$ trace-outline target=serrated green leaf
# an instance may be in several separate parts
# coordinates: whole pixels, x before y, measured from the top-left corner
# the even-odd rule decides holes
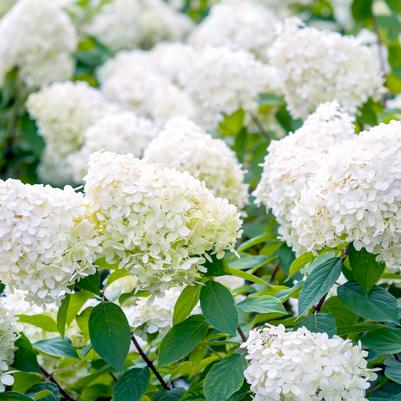
[[[188,286],[184,288],[177,300],[175,304],[173,318],[173,323],[174,325],[184,320],[189,316],[191,312],[198,302],[200,294],[201,286],[199,285],[191,285],[193,286]]]
[[[16,350],[14,355],[14,359],[13,366],[14,368],[24,372],[32,372],[41,373],[36,354],[31,343],[24,333],[21,333],[19,338],[15,341]]]
[[[289,276],[290,278],[294,276],[301,268],[314,259],[314,255],[311,252],[307,252],[302,254],[291,263],[289,270]]]
[[[214,364],[207,375],[203,387],[205,396],[207,401],[227,401],[233,393],[240,389],[244,381],[244,371],[247,365],[247,362],[242,354],[235,353]]]
[[[223,332],[235,335],[238,324],[238,315],[233,298],[229,290],[221,284],[213,281],[209,281],[202,287],[200,295],[200,303],[203,314],[208,322],[214,327]]]
[[[185,393],[185,390],[181,388],[175,388],[171,390],[161,390],[157,392],[154,396],[153,401],[179,401]]]
[[[194,315],[172,327],[165,336],[160,344],[159,353],[159,365],[162,366],[175,362],[183,358],[194,349],[207,334],[208,330],[208,326],[207,323],[202,315]]]
[[[359,284],[366,294],[370,291],[370,290],[377,282],[380,278],[385,268],[384,263],[377,262],[375,255],[368,252],[363,248],[359,251],[355,250],[352,244],[349,247],[349,260],[352,270],[352,274],[355,279]]]
[[[237,308],[244,312],[270,313],[278,313],[285,314],[287,313],[280,300],[272,296],[249,296],[238,304]]]
[[[339,297],[351,311],[364,318],[376,321],[384,321],[396,323],[398,324],[399,321],[397,305],[397,299],[389,293],[383,287],[376,286],[366,295],[361,287],[355,282],[349,282],[337,288],[337,293]]]
[[[94,349],[102,358],[117,370],[122,370],[124,363],[129,351],[131,338],[129,324],[125,315],[119,306],[109,302],[105,302],[96,306],[92,311],[89,320],[89,333],[91,342]]]
[[[34,348],[48,355],[65,358],[74,358],[79,359],[75,349],[72,344],[70,339],[66,337],[56,337],[52,338],[38,341],[33,344]]]
[[[386,367],[384,372],[385,376],[389,378],[391,380],[399,384],[401,384],[401,362],[398,361],[393,359],[387,359],[384,363]]]
[[[264,286],[271,286],[271,284],[256,276],[248,272],[241,270],[233,268],[229,268],[229,274],[233,276],[239,277],[252,282],[263,285]]]
[[[147,387],[149,383],[150,376],[148,368],[132,368],[123,374],[115,385],[113,389],[113,401],[139,401],[145,392]]]
[[[340,275],[342,267],[341,259],[336,257],[331,257],[326,260],[323,260],[320,264],[316,266],[307,278],[301,291],[299,298],[299,314],[302,315],[305,313],[325,295],[331,288],[333,286]]]
[[[336,323],[334,318],[330,314],[324,313],[317,313],[306,317],[304,320],[296,325],[295,328],[306,327],[309,331],[319,333],[325,332],[331,337],[336,334]]]
[[[380,354],[393,354],[401,352],[401,329],[393,328],[380,328],[369,333],[362,338],[362,342],[366,348]]]

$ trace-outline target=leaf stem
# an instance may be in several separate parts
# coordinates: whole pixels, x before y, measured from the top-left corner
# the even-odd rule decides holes
[[[150,369],[154,374],[164,389],[169,390],[170,390],[170,386],[166,383],[154,365],[146,355],[140,346],[134,335],[135,334],[132,334],[131,339],[135,347],[142,358]]]
[[[238,325],[237,330],[240,336],[242,341],[245,342],[247,341],[247,337],[246,336],[240,327]]]
[[[320,312],[320,311],[322,308],[326,299],[327,295],[327,292],[319,301],[316,306],[313,307],[313,312],[314,314]]]
[[[71,401],[77,401],[69,395],[61,386],[53,376],[54,375],[48,372],[42,367],[40,365],[40,369],[44,375],[47,381],[48,380],[49,380],[56,385],[60,393],[66,400]]]

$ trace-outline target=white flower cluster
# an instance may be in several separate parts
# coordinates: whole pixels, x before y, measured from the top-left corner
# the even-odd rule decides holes
[[[199,276],[198,272],[208,254],[215,254],[219,258],[223,257],[225,249],[232,250],[239,235],[241,223],[239,213],[236,208],[225,200],[214,197],[204,184],[188,174],[146,163],[135,158],[131,155],[118,155],[107,152],[99,152],[92,155],[89,164],[89,171],[86,177],[85,192],[96,218],[98,234],[101,238],[102,251],[107,263],[123,268],[138,278],[138,289],[146,289],[159,293],[168,288],[192,282]]]
[[[0,273],[3,281],[11,290],[16,289],[27,290],[27,300],[39,304],[55,302],[60,300],[68,290],[68,286],[94,271],[93,263],[98,244],[94,237],[94,226],[87,216],[87,205],[82,195],[75,193],[71,187],[67,187],[63,190],[52,188],[48,186],[22,184],[19,180],[0,181]]]
[[[274,41],[276,34],[275,25],[279,22],[278,18],[265,7],[252,1],[236,0],[226,0],[213,6],[208,17],[204,19],[202,23],[197,26],[189,37],[189,43],[197,47],[219,46],[226,47],[233,50],[246,50],[252,52],[260,59],[265,60],[267,55],[267,50]]]
[[[167,289],[162,295],[152,297],[143,297],[135,298],[135,302],[131,303],[131,299],[122,305],[124,311],[131,326],[134,327],[138,327],[145,324],[144,330],[150,334],[160,331],[165,332],[172,327],[172,324],[174,308],[176,302],[183,289],[182,287],[175,287]]]
[[[205,129],[215,129],[224,114],[230,114],[241,108],[255,113],[258,109],[257,94],[277,89],[278,81],[276,72],[270,67],[258,61],[252,54],[245,51],[235,51],[222,47],[217,48],[211,47],[197,49],[181,44],[163,44],[148,52],[138,51],[124,52],[105,64],[99,72],[103,92],[108,99],[160,123],[175,115],[181,115],[191,118]]]
[[[0,300],[0,393],[5,391],[5,386],[10,386],[14,383],[14,379],[10,373],[8,373],[9,369],[9,365],[11,365],[14,359],[15,346],[14,344],[17,338],[16,332],[15,321],[14,316],[3,306],[3,302]]]
[[[95,17],[84,29],[88,33],[96,37],[108,46],[113,50],[132,49],[141,46],[151,46],[159,41],[166,40],[178,41],[184,38],[192,28],[192,23],[186,16],[177,12],[166,4],[161,0],[112,0],[104,5]]]
[[[276,68],[281,77],[282,83],[282,88],[289,110],[294,117],[305,117],[321,103],[336,100],[348,111],[352,113],[371,97],[377,96],[381,92],[383,84],[383,79],[377,55],[372,48],[361,45],[359,40],[353,37],[342,36],[335,32],[321,31],[317,29],[305,26],[296,19],[290,19],[285,22],[281,28],[278,37],[269,51],[269,56],[272,66]]]
[[[369,384],[369,380],[374,380],[377,376],[372,370],[367,368],[367,352],[362,350],[360,344],[354,346],[350,340],[345,340],[337,336],[330,339],[326,333],[313,333],[303,327],[293,332],[286,333],[284,325],[276,326],[267,326],[262,329],[251,331],[247,342],[241,346],[247,349],[250,364],[245,371],[245,377],[255,394],[254,401],[367,401],[365,394]]]
[[[84,142],[86,130],[105,114],[114,110],[116,108],[106,101],[98,90],[89,87],[86,83],[80,82],[76,83],[70,82],[55,83],[29,96],[27,106],[30,114],[36,121],[39,128],[39,132],[43,137],[46,143],[46,147],[39,170],[39,174],[44,181],[56,185],[62,185],[73,182],[73,171],[67,160],[67,156],[78,151]]]
[[[259,184],[254,194],[259,202],[264,204],[266,208],[271,209],[280,225],[279,232],[288,244],[298,253],[304,249],[299,245],[299,237],[294,231],[294,224],[292,220],[292,213],[304,187],[308,185],[324,163],[327,154],[334,145],[354,137],[354,128],[352,118],[340,108],[337,102],[330,102],[319,106],[317,110],[307,118],[303,126],[293,133],[278,141],[271,142],[264,164],[264,170]]]
[[[162,131],[149,145],[144,154],[144,161],[187,172],[204,183],[216,196],[221,197],[240,208],[244,207],[247,201],[247,187],[244,183],[244,173],[234,153],[223,140],[213,138],[190,120],[184,117],[176,117],[169,120]]]
[[[168,119],[175,115],[183,115],[188,117],[192,117],[194,113],[194,108],[191,100],[188,95],[162,75],[136,64],[129,65],[125,64],[125,68],[121,66],[107,79],[102,81],[102,91],[107,99],[120,105],[125,108],[134,112],[143,117],[152,119],[155,123],[160,125],[165,123]]]
[[[378,255],[378,260],[384,261],[391,270],[400,271],[401,257],[401,221],[400,217],[401,191],[401,122],[393,121],[388,124],[381,124],[333,148],[328,155],[326,160],[310,186],[302,191],[298,202],[293,211],[293,222],[301,246],[308,250],[318,250],[326,246],[333,247],[352,242],[357,250],[363,247],[368,251]]]
[[[51,0],[19,0],[15,5],[0,21],[0,87],[7,72],[15,66],[19,67],[24,82],[30,87],[38,87],[51,82],[69,79],[73,75],[74,63],[72,55],[77,45],[77,36],[74,27],[65,13]]]
[[[249,112],[254,112],[258,109],[257,94],[267,92],[276,85],[276,78],[271,69],[255,59],[253,55],[244,51],[233,51],[226,48],[218,48],[208,47],[199,50],[198,56],[193,61],[191,68],[186,69],[181,79],[181,85],[195,104],[195,121],[203,127],[210,129],[214,129],[225,114],[231,114],[241,108]]]
[[[90,156],[93,153],[100,150],[105,150],[116,153],[123,154],[130,153],[137,157],[141,157],[144,150],[149,143],[156,134],[156,130],[152,122],[146,119],[138,117],[129,112],[121,112],[108,114],[101,118],[85,132],[85,136],[83,141],[83,145],[79,151],[69,155],[67,159],[72,169],[74,181],[78,183],[83,181],[83,177],[86,175]]]

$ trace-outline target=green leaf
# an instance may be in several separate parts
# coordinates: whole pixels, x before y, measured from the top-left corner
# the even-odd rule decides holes
[[[94,349],[102,358],[118,371],[123,369],[124,363],[129,351],[131,338],[129,324],[125,315],[119,306],[109,302],[105,302],[96,306],[92,311],[89,320],[89,333],[91,342]]]
[[[400,0],[385,0],[385,1],[389,7],[391,9],[395,12],[401,14],[401,4]]]
[[[189,316],[191,312],[198,302],[200,294],[201,286],[199,285],[191,285],[193,286],[188,286],[182,291],[175,304],[174,310],[173,321],[174,325],[184,320]]]
[[[144,394],[149,383],[149,379],[150,377],[148,368],[132,368],[124,373],[115,385],[113,389],[113,401],[139,401],[143,394]]]
[[[38,327],[46,331],[51,332],[57,332],[57,326],[55,321],[49,316],[45,314],[30,315],[20,314],[19,316],[18,314],[19,322],[23,323],[27,323],[36,327]]]
[[[320,333],[325,332],[331,337],[336,334],[336,323],[334,318],[330,314],[324,313],[317,313],[306,317],[304,320],[296,325],[295,328],[298,328],[302,326],[305,327],[312,332]]]
[[[33,401],[34,399],[24,394],[19,393],[15,392],[2,392],[4,393],[0,393],[0,401]]]
[[[240,255],[240,258],[235,257],[235,260],[234,258],[228,262],[229,267],[242,270],[254,269],[261,267],[267,263],[270,259],[265,256],[261,255],[249,255],[244,253]]]
[[[401,352],[401,329],[391,328],[380,328],[369,333],[362,338],[362,342],[364,346],[368,349],[380,354],[393,354]]]
[[[368,252],[363,248],[359,251],[356,251],[352,244],[349,247],[349,260],[351,267],[353,276],[367,295],[370,290],[377,282],[380,278],[383,272],[385,267],[384,263],[380,263],[376,261],[376,256]]]
[[[179,360],[184,357],[194,349],[207,334],[208,330],[208,326],[207,323],[202,315],[194,315],[172,327],[165,336],[160,344],[159,353],[159,365],[163,366]]]
[[[279,299],[272,296],[259,296],[257,297],[249,296],[238,304],[237,308],[245,312],[270,313],[281,313],[285,314],[287,313],[285,309],[281,303]]]
[[[229,399],[231,395],[241,388],[244,380],[244,371],[247,365],[247,362],[242,354],[235,353],[214,364],[207,375],[203,387],[205,396],[207,401],[225,401]]]
[[[60,308],[58,309],[57,318],[57,325],[56,327],[61,336],[64,337],[65,333],[65,329],[67,318],[68,311],[70,300],[71,295],[69,294],[68,293],[62,301]]]
[[[314,258],[313,254],[311,252],[307,252],[302,254],[291,263],[289,271],[289,276],[290,278],[294,276],[299,270],[308,263],[312,261]]]
[[[209,281],[202,287],[200,295],[200,302],[202,311],[207,321],[214,327],[223,332],[235,335],[238,324],[238,315],[233,298],[229,290],[221,284],[213,281]]]
[[[92,297],[91,293],[87,291],[80,291],[73,294],[68,294],[62,302],[61,306],[58,311],[57,318],[57,328],[60,334],[64,337],[65,331],[65,327],[72,323],[77,314],[88,299]]]
[[[33,372],[42,373],[38,364],[36,354],[29,340],[25,335],[26,334],[21,333],[20,336],[15,343],[17,349],[16,350],[14,356],[14,361],[12,366],[16,369],[25,372]]]
[[[248,272],[238,269],[233,268],[229,268],[229,273],[227,274],[234,276],[239,277],[252,282],[263,285],[264,286],[271,286],[270,284],[259,277],[256,276]]]
[[[89,291],[95,294],[100,294],[100,277],[98,272],[95,273],[89,276],[82,278],[76,285],[78,288]]]
[[[352,5],[352,13],[353,17],[357,22],[366,20],[372,18],[372,12],[373,0],[353,0]]]
[[[57,357],[68,358],[74,358],[79,359],[75,349],[72,344],[70,339],[66,337],[56,337],[52,338],[38,341],[33,344],[34,348],[48,355]]]
[[[340,275],[342,266],[342,262],[340,258],[334,257],[330,257],[315,267],[305,281],[299,297],[299,314],[301,315],[308,311],[310,307],[311,307],[331,289]]]
[[[180,400],[185,393],[185,390],[181,388],[175,388],[171,390],[161,390],[157,392],[154,396],[153,401],[176,401]]]
[[[330,313],[334,317],[336,321],[336,327],[344,327],[349,326],[354,324],[358,318],[358,316],[349,310],[346,305],[342,302],[338,296],[334,296],[326,300],[323,307],[323,311]]]
[[[401,384],[401,364],[399,361],[392,359],[387,359],[384,363],[386,367],[384,372],[385,376],[389,378],[391,380],[399,384]]]
[[[217,259],[214,255],[211,262],[207,260],[204,264],[203,267],[207,268],[207,272],[206,274],[210,276],[220,276],[229,274],[228,267],[227,263],[225,259]]]
[[[35,400],[48,401],[60,401],[61,396],[58,387],[53,383],[45,382],[37,384],[32,387],[27,391],[27,395],[34,398]]]
[[[339,297],[351,311],[364,318],[376,321],[384,321],[396,323],[398,324],[398,319],[397,299],[380,286],[376,286],[366,295],[361,287],[356,282],[349,282],[336,289]]]

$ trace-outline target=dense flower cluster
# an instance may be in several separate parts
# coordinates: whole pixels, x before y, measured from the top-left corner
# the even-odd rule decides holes
[[[247,187],[244,183],[244,172],[239,164],[233,151],[222,140],[213,138],[190,120],[184,117],[175,117],[168,121],[161,133],[153,140],[147,148],[144,155],[144,161],[176,169],[180,171],[186,171],[196,178],[204,182],[207,187],[218,197],[226,198],[229,202],[241,208],[247,203]]]
[[[83,145],[79,151],[68,155],[68,162],[71,166],[73,174],[74,182],[81,183],[87,171],[87,167],[91,153],[101,150],[105,150],[116,153],[122,154],[131,153],[136,157],[140,157],[148,144],[156,134],[156,130],[151,121],[137,116],[129,112],[121,112],[108,114],[101,118],[85,132]]]
[[[241,223],[237,209],[225,200],[216,197],[199,181],[188,174],[146,163],[135,158],[131,155],[118,155],[106,152],[92,154],[89,164],[89,171],[86,177],[85,191],[95,215],[97,223],[97,231],[101,239],[102,250],[107,263],[123,268],[138,277],[138,289],[148,289],[158,293],[175,286],[193,282],[199,275],[198,271],[208,254],[215,254],[221,259],[226,249],[232,250],[239,235]]]
[[[16,331],[14,315],[3,306],[3,301],[0,301],[0,393],[5,391],[5,386],[9,386],[13,384],[14,380],[12,376],[9,372],[9,367],[14,360],[15,342],[17,338]]]
[[[143,297],[131,300],[123,304],[123,309],[131,326],[134,327],[138,327],[145,324],[144,330],[150,334],[160,331],[165,332],[172,327],[174,306],[183,288],[179,287],[168,288],[162,295],[154,297]]]
[[[255,192],[256,199],[273,212],[280,224],[279,232],[288,244],[292,246],[295,251],[301,251],[299,243],[299,237],[294,231],[294,224],[292,220],[292,212],[300,196],[302,189],[309,184],[320,168],[331,148],[338,143],[351,139],[354,135],[354,128],[352,118],[339,107],[338,103],[333,102],[320,105],[317,111],[308,117],[300,129],[280,140],[272,142],[268,149],[268,153],[265,159],[263,173],[259,184]]]
[[[198,56],[194,59],[191,68],[186,69],[182,75],[181,85],[195,104],[195,121],[203,127],[213,130],[225,114],[230,114],[241,108],[249,112],[254,112],[259,108],[256,100],[258,94],[272,89],[276,84],[276,78],[271,69],[255,59],[253,55],[244,51],[233,51],[222,47],[216,48],[209,47],[199,50]]]
[[[27,299],[38,304],[49,303],[60,300],[68,290],[68,286],[94,271],[93,263],[98,244],[94,237],[94,226],[87,216],[87,205],[82,195],[74,192],[72,188],[67,187],[63,190],[52,188],[48,186],[22,184],[19,180],[0,181],[0,270],[2,281],[11,289],[27,290]]]
[[[194,30],[189,38],[189,42],[196,47],[221,46],[235,50],[246,50],[251,52],[261,59],[266,59],[268,49],[275,39],[275,25],[279,19],[265,7],[252,1],[234,0],[226,0],[212,7],[209,16],[199,25]]]
[[[252,54],[245,51],[235,51],[222,47],[209,47],[197,49],[181,44],[163,44],[148,52],[140,51],[124,52],[104,65],[99,72],[103,92],[108,99],[158,122],[164,123],[167,119],[176,115],[182,115],[193,119],[205,129],[215,129],[218,122],[222,120],[224,114],[230,114],[242,107],[244,110],[256,112],[258,108],[257,94],[278,88],[279,83],[276,72],[270,67],[257,60]]]
[[[74,61],[72,56],[77,44],[77,36],[74,27],[66,15],[53,1],[45,0],[21,0],[0,20],[0,87],[3,82],[6,73],[14,67],[19,67],[24,82],[30,87],[39,87],[47,83],[71,78],[74,68]]]
[[[77,83],[67,82],[63,83],[55,83],[29,96],[27,106],[30,114],[36,121],[39,128],[39,132],[43,137],[46,143],[46,148],[39,171],[41,177],[44,181],[57,185],[63,185],[71,182],[73,173],[67,161],[67,156],[79,150],[84,142],[86,130],[106,113],[115,110],[115,106],[108,103],[98,91],[81,82]]]
[[[295,19],[290,19],[285,22],[281,28],[278,37],[269,51],[269,56],[271,63],[279,72],[282,82],[282,89],[289,109],[294,117],[304,117],[313,110],[321,103],[336,100],[348,111],[352,113],[371,97],[377,96],[382,89],[383,79],[377,55],[372,48],[360,44],[359,40],[353,37],[342,36],[338,33],[318,30],[314,28],[305,26]]]
[[[262,329],[251,331],[247,342],[241,346],[247,349],[250,364],[245,371],[245,376],[255,395],[254,401],[326,401],[330,400],[347,401],[366,401],[365,393],[369,385],[368,381],[376,378],[376,374],[368,368],[366,358],[368,353],[362,350],[360,344],[354,346],[350,340],[345,340],[337,336],[330,339],[326,333],[313,333],[303,327],[295,331],[286,333],[284,325],[277,326],[267,326]]]
[[[192,23],[186,16],[177,12],[166,4],[161,0],[112,0],[104,5],[94,19],[85,27],[85,31],[99,39],[113,50],[128,49],[132,49],[142,45],[151,46],[159,41],[166,40],[178,41],[184,38],[192,28]]]
[[[102,91],[106,98],[146,118],[150,118],[157,124],[162,124],[175,115],[181,115],[192,117],[194,113],[192,102],[188,95],[162,75],[144,68],[135,64],[125,64],[126,68],[119,67],[116,72],[103,82],[102,80]]]
[[[362,133],[351,140],[332,148],[319,172],[308,189],[302,190],[298,204],[292,212],[292,219],[301,246],[309,250],[318,250],[326,246],[332,247],[353,242],[356,249],[363,247],[368,251],[378,255],[378,260],[384,261],[390,269],[400,271],[401,256],[400,235],[401,229],[399,205],[401,201],[401,160],[400,156],[401,144],[401,122],[392,121],[388,124],[382,124]]]

